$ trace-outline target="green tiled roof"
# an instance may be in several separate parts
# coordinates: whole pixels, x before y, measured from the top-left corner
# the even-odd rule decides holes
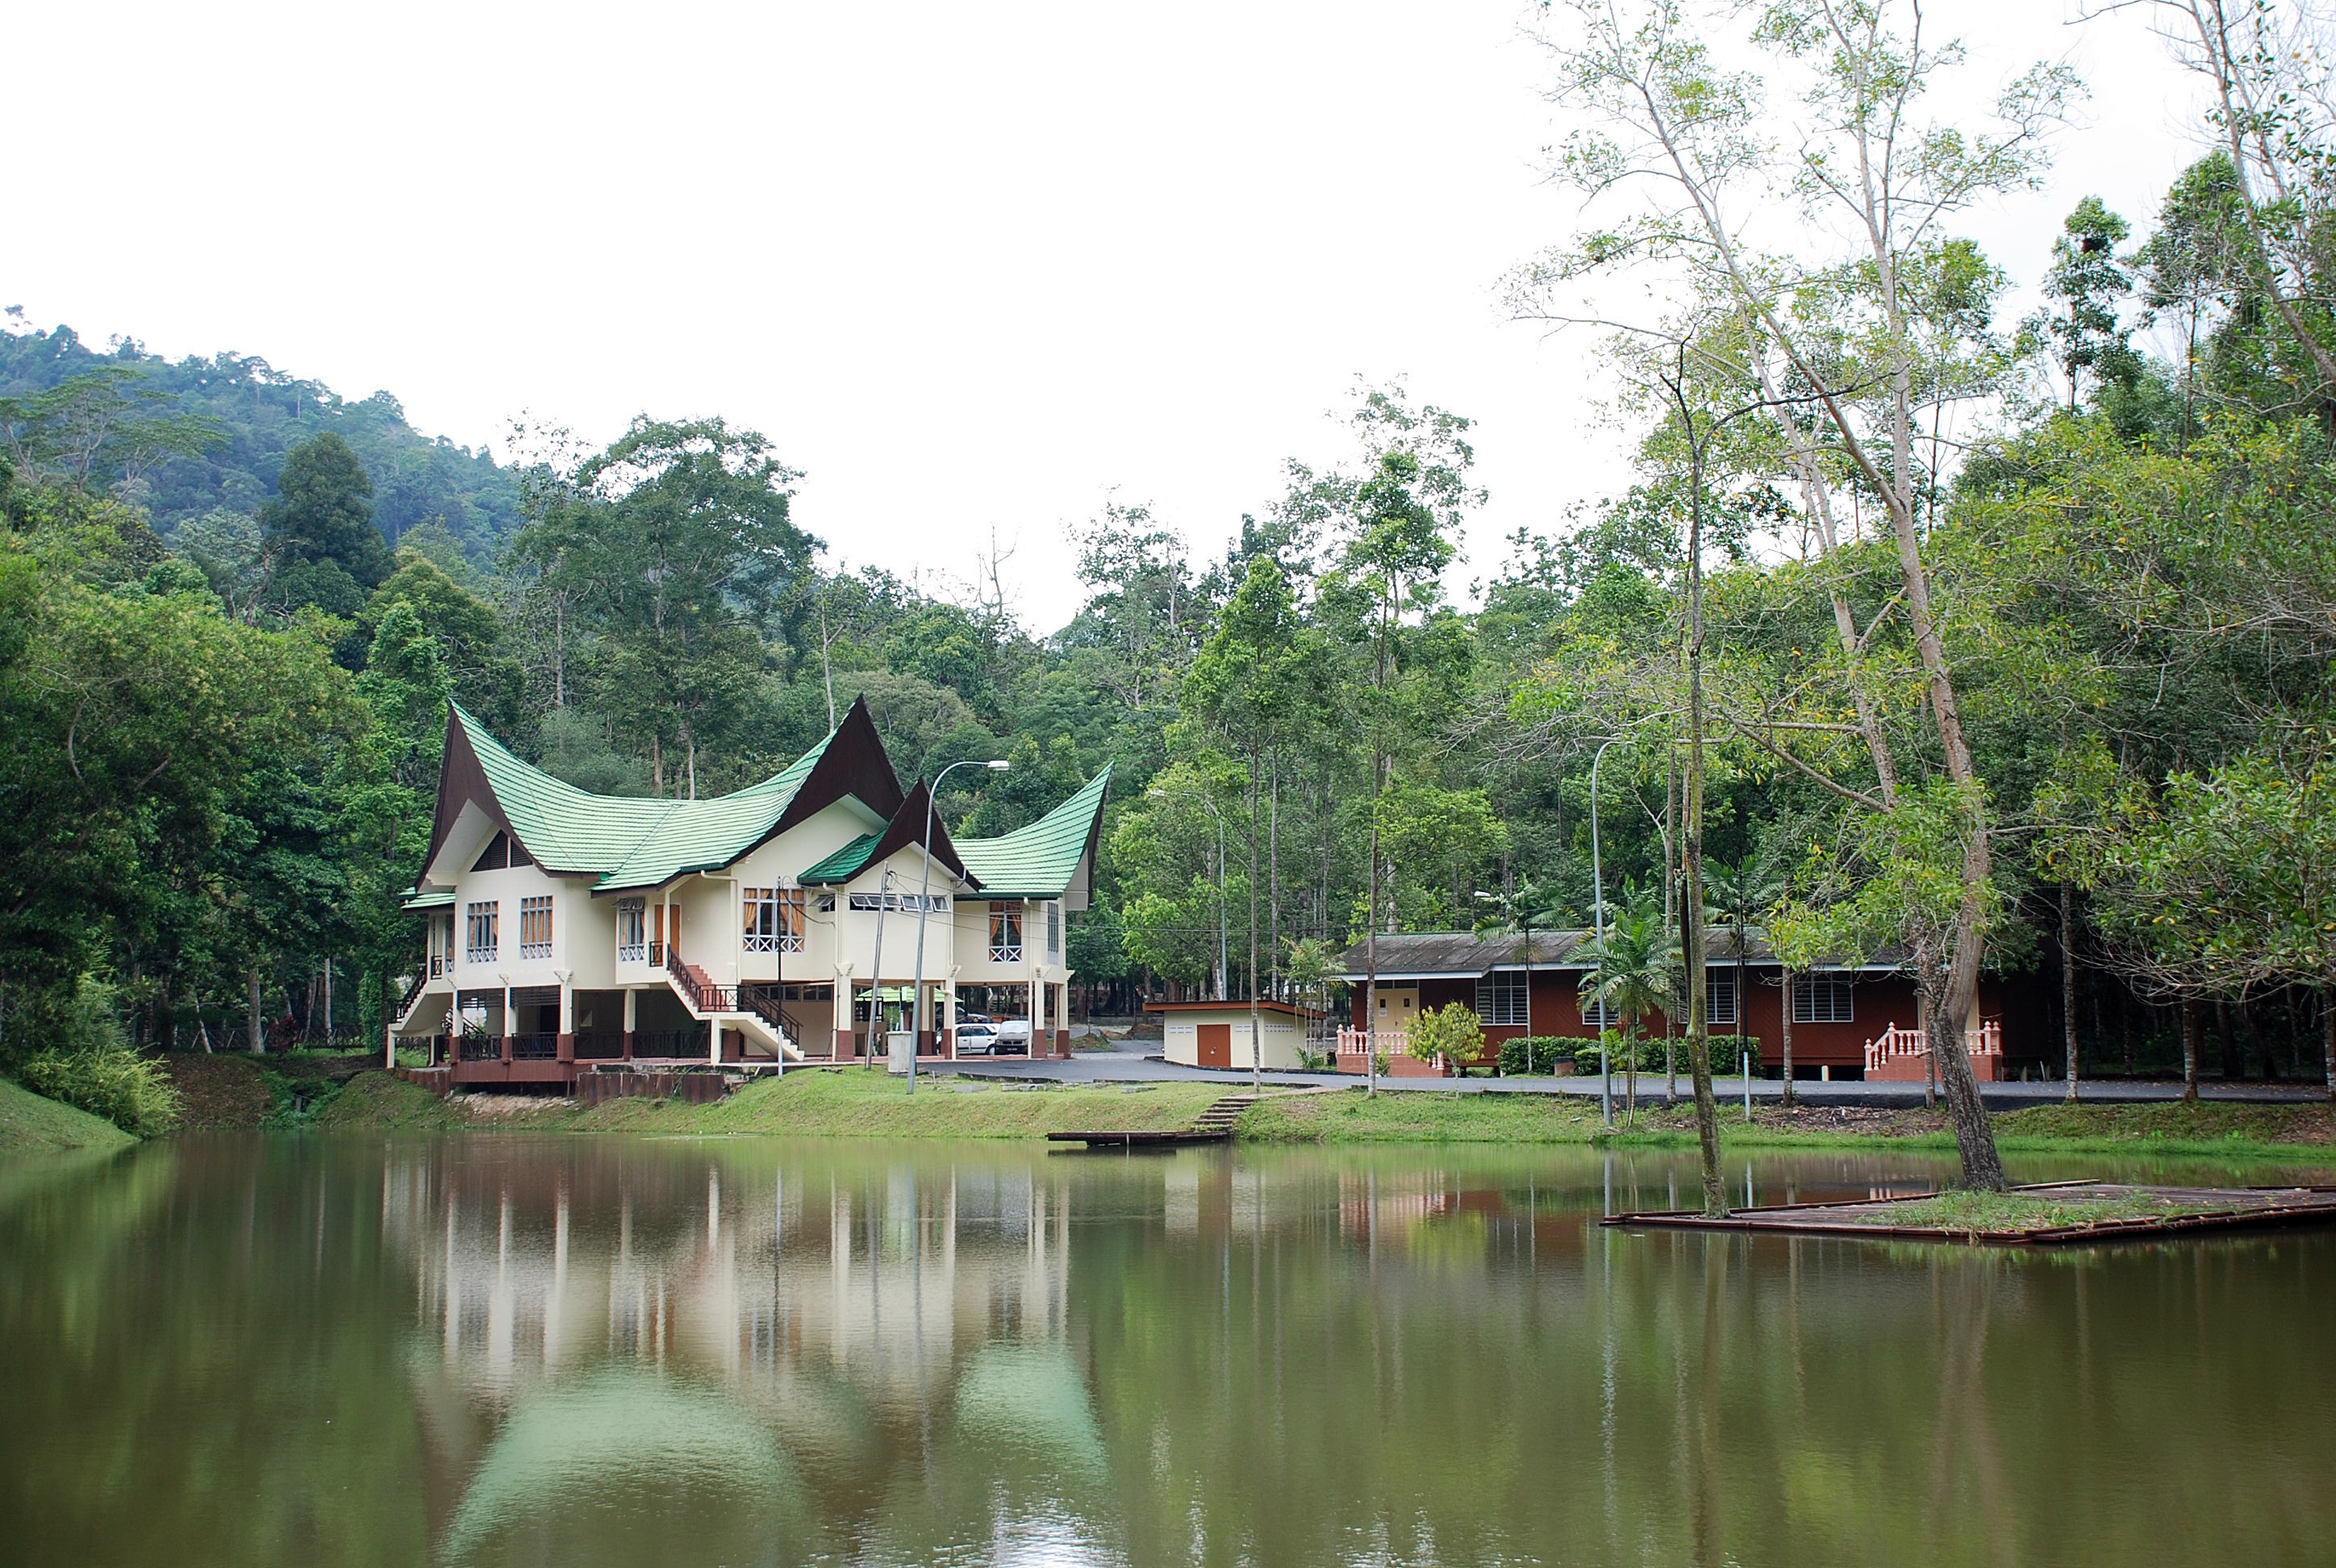
[[[880,842],[880,834],[865,833],[854,838],[819,862],[801,872],[798,880],[804,886],[842,884],[847,882],[865,867],[873,850]]]
[[[455,899],[452,891],[421,893],[409,888],[402,897],[401,908],[407,911],[426,910],[451,907]]]
[[[1068,889],[1094,837],[1112,768],[1108,765],[1070,799],[1035,823],[996,838],[959,840],[955,845],[968,871],[980,882],[984,893],[998,897],[1056,898]]]
[[[496,741],[472,717],[456,707],[455,715],[511,828],[538,863],[556,872],[601,873],[595,891],[657,886],[678,875],[730,863],[772,831],[832,737],[832,734],[778,774],[731,794],[698,801],[607,797],[582,791],[521,761]]]

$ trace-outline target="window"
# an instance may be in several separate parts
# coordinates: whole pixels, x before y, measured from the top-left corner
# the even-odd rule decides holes
[[[928,912],[947,912],[950,907],[949,896],[944,894],[885,893],[880,894],[849,894],[849,908],[854,911],[875,912],[880,911],[915,913],[921,909]]]
[[[1595,998],[1586,980],[1581,989],[1579,996],[1580,1018],[1584,1025],[1601,1028],[1618,1027],[1621,1021],[1619,1014],[1609,1004]]]
[[[1708,968],[1706,999],[1707,1023],[1713,1025],[1737,1026],[1738,1022],[1737,977],[1732,969],[1726,971]]]
[[[465,961],[472,963],[490,963],[496,960],[499,942],[499,904],[494,902],[474,903],[466,906],[466,941]]]
[[[1051,901],[1046,904],[1046,928],[1047,935],[1046,949],[1050,958],[1058,958],[1062,950],[1062,913],[1059,902]]]
[[[617,907],[617,960],[620,963],[643,963],[647,958],[647,926],[645,900],[636,898],[618,901]]]
[[[1475,1008],[1480,1024],[1497,1027],[1527,1027],[1527,975],[1515,971],[1497,970],[1477,978],[1475,989]]]
[[[824,914],[833,914],[836,910],[836,896],[831,892],[822,892],[817,898],[815,905],[817,911]]]
[[[524,897],[521,900],[520,955],[521,959],[549,959],[552,951],[552,899],[549,895]]]
[[[991,902],[989,909],[988,959],[993,962],[1020,962],[1023,957],[1022,909],[1018,902]]]
[[[805,901],[802,890],[763,887],[744,888],[744,950],[750,952],[800,952],[803,950]]]
[[[1845,975],[1801,975],[1793,979],[1793,1020],[1797,1023],[1848,1023],[1853,1021],[1852,984]]]

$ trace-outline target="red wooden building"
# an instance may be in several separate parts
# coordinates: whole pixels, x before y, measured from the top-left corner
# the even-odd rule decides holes
[[[1487,1048],[1475,1065],[1491,1065],[1504,1041],[1526,1035],[1595,1040],[1602,1027],[1597,1006],[1582,994],[1591,933],[1572,930],[1523,936],[1481,938],[1470,931],[1386,935],[1377,938],[1375,1032],[1396,1073],[1436,1071],[1404,1057],[1403,1036],[1412,1019],[1456,1001],[1475,1009]],[[1791,977],[1794,1075],[1806,1078],[1919,1080],[1925,1076],[1914,988],[1893,954],[1859,965],[1824,964]],[[1708,1009],[1712,1033],[1748,1035],[1757,1039],[1768,1076],[1775,1076],[1782,1062],[1786,975],[1760,932],[1753,930],[1739,961],[1731,931],[1708,932]],[[1965,1034],[1982,1079],[2007,1076],[2043,1045],[2008,1026],[2003,982],[1985,977]],[[1351,998],[1350,1029],[1343,1034],[1340,1069],[1360,1072],[1366,974],[1372,969],[1359,942],[1342,956]],[[1660,1039],[1667,1021],[1658,1013],[1642,1021],[1642,1029]]]

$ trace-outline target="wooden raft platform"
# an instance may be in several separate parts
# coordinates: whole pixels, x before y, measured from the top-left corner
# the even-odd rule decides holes
[[[1737,1210],[1716,1220],[1698,1211],[1640,1212],[1605,1217],[1600,1223],[1610,1227],[1710,1230],[1859,1239],[2042,1247],[2142,1240],[2208,1232],[2312,1224],[2336,1224],[2336,1187],[2190,1188],[2079,1181],[2017,1186],[2010,1191],[2076,1200],[2160,1199],[2169,1213],[2008,1231],[1895,1224],[1869,1217],[1877,1212],[1942,1196],[1938,1193],[1854,1200],[1761,1206]]]

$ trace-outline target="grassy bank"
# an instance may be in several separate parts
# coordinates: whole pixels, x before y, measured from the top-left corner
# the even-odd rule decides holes
[[[85,1149],[108,1149],[124,1146],[136,1140],[102,1118],[34,1094],[10,1080],[0,1077],[0,1156]]]
[[[571,1101],[510,1096],[464,1095],[447,1099],[378,1072],[361,1075],[315,1115],[314,1125],[326,1130],[407,1132],[499,1129],[540,1132],[634,1132],[678,1135],[753,1135],[938,1138],[1037,1138],[1054,1131],[1167,1129],[1183,1126],[1226,1091],[1215,1085],[1094,1086],[1023,1088],[935,1078],[921,1079],[913,1096],[900,1081],[865,1072],[821,1070],[753,1084],[720,1102],[698,1106],[670,1099],[634,1097],[587,1107]]]
[[[377,1132],[496,1130],[850,1137],[1036,1138],[1053,1131],[1165,1129],[1184,1126],[1228,1087],[1192,1083],[1013,1087],[973,1080],[923,1079],[911,1097],[898,1079],[854,1071],[818,1070],[756,1083],[715,1104],[696,1106],[668,1099],[629,1098],[589,1107],[563,1099],[470,1094],[446,1100],[375,1071],[359,1075],[312,1115],[318,1129]],[[1576,1144],[1689,1148],[1695,1141],[1691,1106],[1641,1104],[1634,1126],[1603,1129],[1596,1102],[1583,1097],[1405,1091],[1368,1097],[1358,1091],[1277,1094],[1242,1114],[1236,1133],[1244,1142],[1339,1144]],[[2042,1106],[1997,1115],[1997,1134],[2007,1152],[2186,1155],[2336,1164],[2335,1124],[2326,1105],[2174,1105]],[[1722,1140],[1730,1149],[1952,1148],[1943,1110],[1758,1105],[1748,1126],[1737,1107],[1722,1106]]]

